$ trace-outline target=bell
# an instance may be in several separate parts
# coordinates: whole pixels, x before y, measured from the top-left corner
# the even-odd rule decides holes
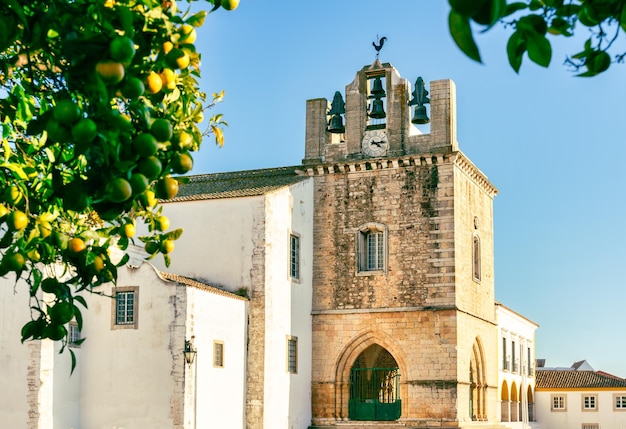
[[[383,101],[380,99],[376,99],[372,101],[372,106],[371,111],[368,115],[372,118],[379,119],[385,118],[386,116],[383,105]]]
[[[376,77],[374,81],[372,91],[371,89],[371,94],[370,98],[378,98],[383,97],[386,95],[384,90],[382,86],[382,82],[380,77]]]
[[[341,116],[342,115],[337,114],[332,116],[329,122],[328,131],[332,133],[337,133],[335,134],[343,133],[345,132],[345,128],[343,124],[343,120]]]
[[[427,124],[431,121],[430,120],[427,115],[426,111],[426,107],[423,105],[419,105],[415,107],[412,123],[417,124]]]

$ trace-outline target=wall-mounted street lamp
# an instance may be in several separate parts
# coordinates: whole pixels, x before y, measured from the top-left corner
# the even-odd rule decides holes
[[[185,347],[183,352],[186,363],[190,366],[193,363],[197,353],[197,351],[193,345],[193,341],[194,337],[192,335],[191,340],[185,340]]]

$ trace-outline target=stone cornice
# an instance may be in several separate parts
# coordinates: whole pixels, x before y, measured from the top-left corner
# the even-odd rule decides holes
[[[317,176],[340,173],[348,173],[387,169],[396,169],[404,167],[424,165],[443,164],[450,161],[452,153],[442,154],[432,154],[410,155],[394,158],[373,158],[353,160],[333,163],[303,166],[297,173],[302,175],[311,176]]]
[[[492,198],[498,194],[498,190],[489,180],[486,175],[471,162],[462,152],[458,151],[451,155],[455,160],[455,165],[483,189]]]
[[[352,173],[376,170],[389,169],[396,169],[404,167],[443,164],[452,162],[465,174],[485,191],[492,199],[498,192],[497,188],[488,180],[487,176],[478,169],[462,152],[458,152],[408,155],[394,158],[376,158],[353,160],[348,161],[304,166],[297,170],[298,174],[306,176],[320,176],[334,174]]]

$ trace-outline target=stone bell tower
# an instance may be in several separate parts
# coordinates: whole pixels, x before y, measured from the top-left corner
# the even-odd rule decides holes
[[[449,80],[433,81],[428,85],[419,77],[412,86],[392,65],[378,61],[361,69],[343,93],[336,92],[331,104],[326,98],[307,101],[305,157],[303,163],[305,173],[315,178],[313,310],[312,427],[317,429],[374,427],[449,428],[471,427],[480,421],[483,428],[497,427],[497,350],[494,302],[492,201],[498,191],[458,148],[456,137],[455,85]]]

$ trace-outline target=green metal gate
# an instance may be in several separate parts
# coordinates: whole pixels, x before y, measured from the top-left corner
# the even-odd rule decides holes
[[[401,401],[399,395],[399,385],[400,379],[399,368],[352,368],[351,373],[351,377],[349,407],[349,419],[356,420],[387,421],[396,420],[401,416]]]

